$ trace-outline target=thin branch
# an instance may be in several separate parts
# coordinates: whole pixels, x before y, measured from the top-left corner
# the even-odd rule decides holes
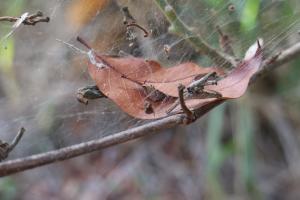
[[[4,142],[0,140],[0,162],[8,157],[10,152],[14,149],[21,139],[25,131],[26,130],[22,127],[11,143],[11,144],[6,143],[8,142]]]
[[[123,22],[125,26],[126,24],[127,29],[133,26],[133,27],[137,27],[139,29],[144,32],[144,37],[148,37],[149,33],[143,26],[139,25],[131,14],[128,8],[129,7],[123,7],[122,10],[123,14],[124,18],[123,16]]]
[[[76,38],[78,42],[79,42],[83,45],[89,50],[92,50],[92,47],[82,38],[78,36],[76,37],[78,38]]]
[[[39,22],[49,22],[50,20],[50,18],[48,17],[42,17],[44,16],[42,12],[40,11],[37,12],[37,13],[30,15],[23,20],[22,23],[25,25],[32,25],[32,26]],[[0,21],[15,22],[19,20],[21,18],[19,17],[3,16],[4,17],[0,17]]]
[[[185,86],[181,84],[178,87],[178,92],[179,100],[181,108],[186,115],[187,119],[190,121],[191,121],[195,120],[194,113],[186,106],[184,96],[184,92]]]
[[[148,37],[149,33],[148,32],[145,28],[140,25],[136,23],[131,23],[126,25],[127,29],[129,27],[136,27],[140,29],[140,30],[144,32],[144,37]]]
[[[256,82],[255,81],[256,79],[264,75],[267,75],[270,71],[274,70],[278,67],[293,60],[295,58],[299,56],[300,54],[300,42],[297,43],[287,49],[282,51],[269,59],[265,60],[262,65],[260,70],[251,78],[250,83]]]
[[[162,119],[134,128],[114,134],[95,140],[78,144],[44,153],[34,155],[23,158],[7,161],[0,164],[0,177],[6,176],[18,172],[56,162],[65,160],[98,150],[99,150],[122,143],[142,137],[152,135],[158,134],[160,130],[172,127],[177,124],[183,124],[184,115],[175,115]]]
[[[11,152],[16,146],[19,142],[23,136],[24,132],[26,131],[25,128],[21,127],[21,128],[16,136],[11,143],[8,148],[8,152]]]
[[[234,52],[232,46],[231,47],[231,42],[230,37],[226,34],[224,34],[220,27],[221,26],[216,26],[217,31],[219,34],[219,41],[220,45],[224,52],[228,54],[229,55],[234,56]]]
[[[124,7],[121,9],[123,13],[123,23],[126,25],[130,23],[135,23],[136,21],[132,15],[131,14],[128,8],[129,7]]]
[[[187,37],[187,40],[196,48],[200,51],[203,52],[217,64],[217,65],[226,67],[227,68],[231,68],[237,65],[236,59],[232,56],[225,53],[221,52],[216,49],[215,49],[205,42],[205,41],[201,36],[196,34],[189,29],[185,24],[184,22],[180,20],[175,11],[170,4],[168,4],[166,0],[155,0],[156,3],[168,20],[171,24],[171,26],[175,32],[176,33],[185,37]]]

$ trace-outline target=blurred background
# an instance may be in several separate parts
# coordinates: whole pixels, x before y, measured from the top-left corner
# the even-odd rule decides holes
[[[141,139],[66,161],[31,170],[0,179],[0,200],[23,199],[27,200],[110,199],[164,199],[300,199],[300,145],[299,141],[300,125],[300,79],[300,59],[295,59],[257,81],[242,98],[223,104],[189,126],[177,126],[158,135]],[[47,1],[29,0],[0,0],[0,16],[21,16],[24,12],[34,13],[39,10],[51,18],[49,23],[39,23],[34,26],[19,26],[9,38],[4,38],[12,29],[13,23],[0,22],[0,126],[0,140],[11,141],[22,125],[27,131],[19,144],[7,159],[19,158],[98,138],[148,122],[131,118],[118,109],[113,103],[106,99],[91,101],[87,106],[79,103],[76,99],[77,88],[93,84],[87,72],[85,57],[56,39],[67,42],[84,49],[75,39],[78,35],[87,40],[96,51],[106,54],[125,56],[136,56],[160,61],[164,66],[170,66],[187,61],[192,61],[204,66],[213,66],[212,62],[195,49],[180,36],[169,33],[169,24],[153,0],[51,0]],[[265,56],[273,55],[300,41],[300,5],[298,0],[169,0],[170,5],[176,10],[181,20],[213,46],[219,48],[219,36],[216,26],[229,36],[234,53],[237,57],[242,58],[246,50],[259,36],[265,40]],[[124,5],[128,7],[135,20],[150,32],[150,37],[144,38],[142,31],[135,29],[127,30],[123,23],[123,16],[121,9]],[[165,46],[169,48],[168,52],[164,51]]]

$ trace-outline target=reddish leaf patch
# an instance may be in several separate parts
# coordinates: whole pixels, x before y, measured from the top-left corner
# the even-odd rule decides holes
[[[88,70],[92,78],[96,83],[99,89],[109,98],[113,101],[125,112],[134,117],[144,119],[153,119],[167,116],[167,110],[172,107],[178,98],[178,93],[177,88],[180,83],[187,86],[199,76],[215,71],[219,75],[225,76],[215,85],[205,86],[204,90],[209,90],[217,92],[221,94],[222,98],[196,99],[187,99],[186,104],[192,110],[199,109],[203,106],[210,107],[220,101],[228,99],[237,98],[243,95],[247,88],[250,79],[254,73],[258,70],[262,60],[260,45],[257,45],[255,53],[250,57],[240,63],[236,68],[226,75],[221,70],[214,67],[206,68],[200,67],[193,63],[184,63],[173,67],[167,68],[162,67],[157,61],[148,61],[141,58],[128,57],[120,58],[98,55],[92,51],[89,52],[89,58],[90,58]],[[179,105],[173,112],[181,112]]]

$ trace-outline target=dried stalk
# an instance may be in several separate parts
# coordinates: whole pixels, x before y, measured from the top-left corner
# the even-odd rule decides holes
[[[25,18],[22,22],[24,25],[32,25],[32,26],[40,22],[49,22],[50,20],[50,18],[48,17],[42,17],[44,16],[42,12],[40,11],[39,11],[35,14],[29,15],[29,16]],[[0,17],[0,21],[15,22],[19,20],[21,18],[19,17],[3,16],[4,17]]]

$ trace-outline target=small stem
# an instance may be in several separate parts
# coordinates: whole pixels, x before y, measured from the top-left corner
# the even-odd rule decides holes
[[[190,84],[187,88],[188,91],[195,92],[201,88],[203,89],[205,85],[217,85],[218,77],[216,72],[211,72],[209,73],[208,73],[199,79],[194,81],[191,83]],[[213,78],[213,80],[209,81],[210,78]]]
[[[0,141],[0,162],[8,157],[10,152],[14,149],[19,142],[23,135],[25,131],[26,130],[22,127],[11,143],[11,144],[6,143],[8,142],[4,142]]]
[[[235,56],[234,55],[233,49],[230,43],[231,43],[230,39],[228,35],[224,34],[220,27],[220,26],[217,25],[216,27],[217,31],[219,34],[220,35],[219,40],[220,45],[224,52],[228,54],[229,55]]]
[[[267,75],[269,72],[282,65],[291,61],[298,56],[299,58],[300,52],[300,42],[297,43],[287,49],[284,50],[280,52],[280,53],[277,57],[275,53],[275,55],[273,59],[271,58],[272,61],[268,60],[262,64],[259,71],[251,77],[250,84],[252,83],[258,78],[263,75]]]
[[[1,18],[0,16],[0,21],[14,22],[15,22],[19,19],[18,18],[7,16],[2,16]]]
[[[188,110],[190,109],[186,106],[184,96],[184,92],[185,86],[181,84],[178,87],[178,92],[179,100],[181,107],[183,111],[186,115],[189,120],[193,120],[195,119],[194,114],[191,110]]]
[[[263,62],[267,65],[269,65],[275,62],[278,58],[282,52],[279,52],[277,53],[273,56],[268,59],[267,59]]]
[[[132,27],[133,26],[138,28],[144,32],[144,37],[148,37],[149,34],[147,30],[138,24],[136,23],[132,23],[130,24],[129,24],[125,27]]]
[[[50,18],[48,17],[44,17],[43,19],[43,13],[40,11],[39,11],[35,14],[33,14],[25,18],[23,22],[21,22],[25,25],[32,25],[32,26],[39,22],[49,22],[50,20]],[[2,16],[4,17],[0,17],[0,21],[16,22],[16,21],[20,19],[20,17]]]
[[[224,37],[224,35],[221,29],[220,30],[220,26],[217,25],[216,27],[217,31],[221,37]]]
[[[19,131],[15,138],[14,138],[12,142],[9,146],[8,149],[8,153],[12,151],[16,146],[18,144],[24,133],[26,131],[25,128],[22,127]]]
[[[87,49],[92,50],[92,48],[84,39],[79,36],[76,37],[78,38],[76,38],[78,42],[79,42],[84,45]]]
[[[33,14],[27,17],[28,19],[33,20],[35,18],[44,16],[42,15],[44,14],[40,11],[36,11],[38,12],[35,14]]]
[[[129,22],[135,22],[135,20],[131,14],[128,8],[129,7],[123,7],[122,10],[124,17],[123,22],[126,26]]]
[[[129,7],[123,7],[122,10],[124,18],[123,17],[123,22],[126,26],[128,29],[128,27],[132,27],[133,26],[138,28],[142,31],[144,32],[144,37],[148,37],[149,33],[148,32],[145,28],[138,24],[134,18],[131,14],[128,8]]]
[[[110,135],[102,138],[80,143],[74,145],[51,151],[21,158],[7,161],[0,164],[0,177],[6,176],[14,173],[56,162],[65,160],[79,156],[88,153],[101,150],[109,147],[146,136],[154,135],[160,133],[164,133],[160,130],[172,127],[176,124],[183,124],[183,115],[175,115],[166,118],[147,123],[148,124],[143,125]]]

